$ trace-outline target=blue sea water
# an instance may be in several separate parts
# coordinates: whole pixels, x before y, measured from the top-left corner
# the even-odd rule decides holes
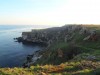
[[[29,54],[35,53],[33,52],[41,49],[44,48],[39,46],[40,45],[24,45],[21,43],[15,42],[13,38],[15,38],[21,36],[22,32],[25,31],[30,31],[32,29],[36,28],[36,25],[35,27],[33,26],[21,26],[7,25],[0,25],[0,67],[20,67],[26,59],[26,56]]]

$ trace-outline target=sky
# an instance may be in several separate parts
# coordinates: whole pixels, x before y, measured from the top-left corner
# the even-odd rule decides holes
[[[100,0],[0,0],[0,25],[55,25],[55,26],[59,25],[60,27],[60,25],[69,24],[100,24]]]

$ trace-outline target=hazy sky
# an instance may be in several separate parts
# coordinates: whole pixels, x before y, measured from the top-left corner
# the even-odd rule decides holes
[[[100,0],[0,0],[0,25],[9,24],[10,26],[10,24],[23,25],[36,25],[34,24],[43,25],[58,25],[71,24],[69,23],[74,24],[82,23],[87,24],[100,24]]]

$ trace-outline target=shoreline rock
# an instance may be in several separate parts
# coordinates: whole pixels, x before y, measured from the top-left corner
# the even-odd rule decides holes
[[[44,49],[36,51],[32,54],[31,55],[27,55],[26,60],[23,64],[22,67],[25,68],[27,67],[30,68],[30,66],[34,64],[37,60],[41,58],[43,56],[39,53],[42,51],[46,49],[47,47]]]

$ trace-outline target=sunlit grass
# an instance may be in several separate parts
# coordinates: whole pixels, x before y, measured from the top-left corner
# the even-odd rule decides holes
[[[86,61],[83,61],[79,62],[69,62],[63,63],[59,65],[42,65],[32,66],[29,68],[0,68],[0,75],[41,75],[39,74],[43,75],[41,74],[50,75],[73,75],[75,74],[78,75],[76,74],[81,75],[92,75],[90,74],[95,75],[97,74],[95,73],[100,73],[100,68],[99,70],[100,66],[100,62],[96,63],[98,62]]]

